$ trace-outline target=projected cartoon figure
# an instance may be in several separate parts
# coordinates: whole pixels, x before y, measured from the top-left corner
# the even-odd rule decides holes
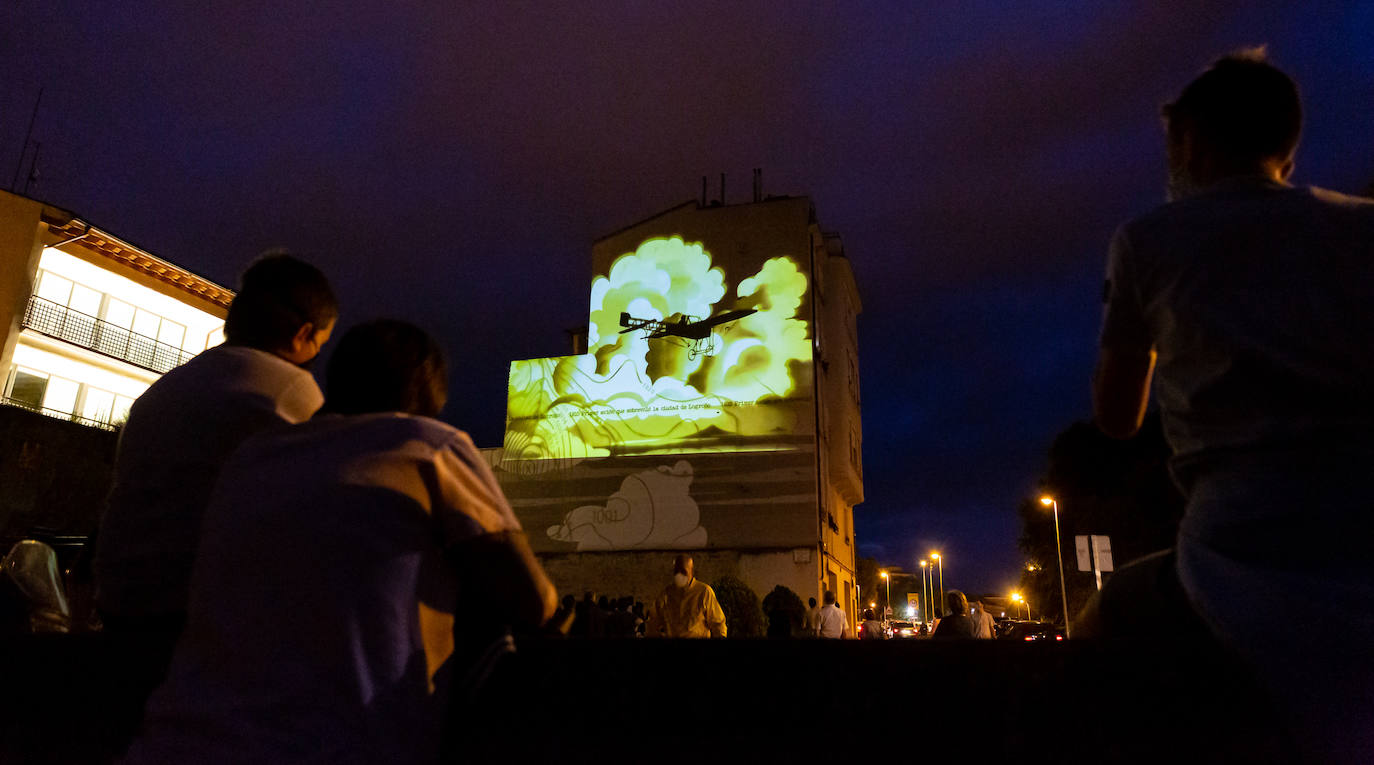
[[[604,506],[581,506],[567,513],[561,524],[547,528],[548,537],[556,541],[577,543],[577,551],[594,550],[618,550],[634,548],[698,548],[706,546],[707,530],[699,524],[699,507],[688,491],[693,478],[693,469],[687,461],[679,461],[670,468],[666,465],[629,475],[623,481],[619,490],[610,496]]]
[[[729,289],[726,274],[702,244],[671,237],[650,239],[612,261],[608,273],[593,280],[588,331],[588,354],[513,362],[510,375],[505,450],[508,459],[590,458],[621,454],[650,454],[791,449],[789,438],[800,435],[798,423],[812,414],[812,343],[803,307],[809,288],[807,275],[792,256],[780,255],[763,260],[758,270]]]

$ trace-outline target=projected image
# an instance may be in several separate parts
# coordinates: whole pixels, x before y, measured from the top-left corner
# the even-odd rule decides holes
[[[799,260],[782,252],[733,274],[700,243],[669,237],[647,239],[632,252],[615,257],[607,273],[593,279],[587,355],[513,362],[510,376],[505,450],[507,459],[583,458],[616,455],[787,449],[802,432],[812,395],[811,332],[803,309],[810,284]]]
[[[617,491],[602,504],[577,507],[565,515],[560,524],[547,528],[547,535],[552,541],[577,543],[577,551],[643,548],[664,549],[706,547],[707,531],[700,523],[700,509],[689,493],[694,471],[688,462],[680,460],[674,466],[660,465],[656,469],[637,472],[625,478]]]

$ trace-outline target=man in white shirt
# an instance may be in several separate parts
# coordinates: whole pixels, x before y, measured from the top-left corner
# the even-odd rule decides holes
[[[818,636],[822,638],[841,639],[849,637],[848,622],[846,613],[836,605],[835,595],[832,591],[826,590],[823,595],[824,606],[820,610]]]
[[[164,685],[151,698],[143,731],[129,753],[128,762],[242,763],[246,762],[403,763],[436,761],[448,688],[470,668],[472,656],[454,652],[472,636],[495,636],[500,625],[539,626],[553,614],[557,598],[493,475],[465,433],[434,419],[446,399],[446,373],[438,348],[422,330],[401,322],[376,321],[350,329],[329,361],[326,410],[306,424],[265,432],[245,442],[224,468],[205,517],[202,549],[195,566],[188,623]]]
[[[244,439],[267,428],[305,421],[320,407],[324,399],[312,375],[303,368],[328,340],[337,316],[337,302],[325,277],[314,267],[288,255],[271,255],[258,259],[242,276],[240,289],[230,307],[224,329],[226,343],[207,350],[161,377],[133,404],[117,450],[114,484],[100,523],[94,563],[98,606],[107,631],[139,635],[171,644],[184,621],[190,572],[196,555],[201,517],[222,464]]]
[[[980,639],[992,639],[995,635],[995,619],[985,609],[981,601],[974,601],[971,605],[970,617],[973,623],[974,631],[974,637]]]
[[[1120,227],[1111,245],[1094,401],[1097,424],[1110,435],[1128,437],[1140,427],[1153,383],[1171,450],[1170,470],[1188,502],[1175,550],[1116,573],[1102,592],[1098,617],[1107,635],[1133,613],[1147,613],[1176,633],[1191,619],[1246,659],[1284,706],[1302,750],[1321,762],[1363,762],[1374,745],[1374,668],[1367,647],[1374,642],[1374,571],[1363,526],[1374,497],[1368,472],[1374,452],[1374,202],[1318,189],[1288,186],[1301,124],[1301,103],[1293,81],[1254,52],[1223,58],[1191,83],[1166,110],[1171,203]],[[1338,628],[1304,631],[1274,630],[1273,613],[1340,614]]]

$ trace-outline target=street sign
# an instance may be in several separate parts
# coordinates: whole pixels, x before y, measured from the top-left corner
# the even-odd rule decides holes
[[[1092,571],[1093,569],[1091,558],[1089,536],[1085,535],[1075,535],[1075,544],[1079,571]]]
[[[1113,571],[1113,561],[1112,557],[1109,537],[1105,535],[1091,535],[1092,550],[1096,565],[1096,571],[1102,571],[1109,572]]]

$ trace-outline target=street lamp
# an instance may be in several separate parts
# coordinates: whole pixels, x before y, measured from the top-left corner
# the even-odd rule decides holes
[[[884,571],[880,573],[881,578],[886,582],[886,595],[884,613],[884,621],[886,621],[888,615],[891,611],[890,604],[890,578],[888,573]]]
[[[1013,592],[1011,595],[1011,600],[1015,603],[1024,604],[1026,609],[1027,621],[1031,620],[1029,605],[1028,601],[1018,592]]]
[[[1061,583],[1061,601],[1063,605],[1063,613],[1065,624],[1065,637],[1071,637],[1071,628],[1069,622],[1062,558],[1062,550],[1057,510],[1057,500],[1049,495],[1045,495],[1040,498],[1041,505],[1053,508],[1056,537],[1056,557],[1058,564]]]
[[[941,599],[941,614],[945,609],[945,590],[943,584],[943,560],[941,555],[937,552],[931,552],[931,558],[935,560],[939,569],[939,576]],[[932,595],[933,593],[933,578],[932,580]]]
[[[928,561],[922,558],[919,562],[921,568],[923,589],[922,594],[924,602],[924,611],[922,615],[922,621],[928,625],[930,613],[930,596],[927,585],[927,571]]]

